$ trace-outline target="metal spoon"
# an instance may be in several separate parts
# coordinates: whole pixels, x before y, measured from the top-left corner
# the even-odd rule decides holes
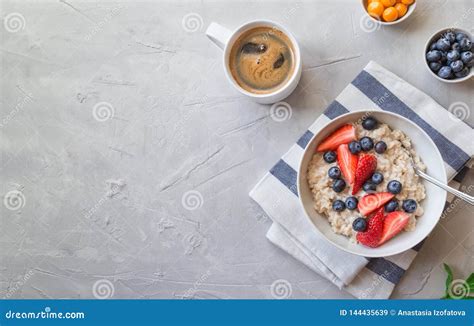
[[[474,197],[453,188],[434,178],[425,173],[418,168],[415,163],[412,155],[410,151],[408,149],[407,151],[411,159],[411,164],[416,174],[418,175],[425,180],[443,189],[461,199],[467,202],[472,205],[474,205]]]

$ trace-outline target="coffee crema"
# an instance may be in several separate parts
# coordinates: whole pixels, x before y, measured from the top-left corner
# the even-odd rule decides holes
[[[273,27],[257,27],[244,32],[235,42],[230,52],[229,63],[230,70],[233,77],[240,87],[249,92],[256,94],[264,94],[271,93],[284,86],[293,74],[294,70],[294,50],[291,40],[280,30]]]

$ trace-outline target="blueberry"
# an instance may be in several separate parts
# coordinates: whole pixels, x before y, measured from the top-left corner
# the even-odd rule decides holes
[[[457,60],[457,61],[452,62],[450,66],[453,72],[456,73],[461,71],[464,67],[464,65],[462,61],[461,60]]]
[[[474,60],[472,60],[466,64],[464,65],[470,68],[474,66]]]
[[[456,37],[454,33],[451,31],[450,31],[446,33],[442,36],[446,39],[451,43],[454,43],[456,41]]]
[[[445,66],[441,67],[437,74],[438,74],[438,76],[444,79],[448,79],[452,77],[452,69],[448,66]]]
[[[363,151],[368,151],[372,149],[374,145],[373,140],[369,137],[365,136],[360,139],[360,144]]]
[[[441,52],[441,63],[446,63],[447,61],[447,53],[445,52]]]
[[[462,52],[463,51],[470,51],[472,46],[472,43],[470,39],[466,37],[467,38],[463,38],[459,43]]]
[[[371,117],[367,117],[362,121],[362,125],[364,129],[368,130],[372,130],[376,128],[378,124],[378,122],[375,118]]]
[[[459,52],[455,50],[452,50],[447,53],[447,59],[450,61],[455,61],[459,59],[460,58],[460,54]]]
[[[349,210],[353,210],[357,208],[358,202],[357,198],[355,197],[349,197],[345,200],[345,204],[346,206]]]
[[[336,180],[335,180],[332,186],[333,190],[338,193],[342,191],[343,191],[346,186],[346,184],[344,180],[342,179],[338,179]]]
[[[415,200],[411,199],[408,199],[403,201],[402,206],[403,210],[408,213],[412,213],[416,211],[417,207],[417,203]]]
[[[463,63],[467,65],[468,64],[474,61],[474,57],[472,52],[470,51],[466,51],[461,54],[461,59]]]
[[[464,67],[460,72],[455,73],[455,76],[458,78],[463,78],[467,76],[469,74],[470,70],[468,67]]]
[[[460,52],[460,47],[459,43],[455,42],[452,46],[452,48],[451,46],[452,50],[454,50]]]
[[[376,172],[372,175],[371,180],[375,185],[377,185],[383,182],[384,178],[382,174],[380,172]]]
[[[387,148],[387,144],[384,141],[380,141],[375,144],[375,151],[380,154],[381,154],[385,152]]]
[[[396,210],[397,210],[399,205],[398,200],[394,199],[391,199],[390,201],[386,203],[384,207],[386,212],[392,212]]]
[[[387,189],[390,193],[394,194],[398,194],[400,193],[402,189],[402,185],[399,181],[395,180],[391,180],[387,185]]]
[[[440,62],[430,62],[429,65],[430,69],[434,72],[440,71],[439,70],[442,66]]]
[[[365,232],[367,228],[367,223],[365,219],[360,217],[354,220],[352,226],[354,231],[361,232]]]
[[[430,51],[435,50],[437,49],[436,44],[436,42],[435,42],[431,44],[429,48]]]
[[[336,159],[336,152],[332,151],[329,151],[324,153],[323,158],[325,162],[330,163],[334,162]]]
[[[343,211],[346,207],[344,202],[341,200],[335,200],[332,205],[333,210],[339,212]]]
[[[341,175],[341,172],[339,168],[335,166],[332,166],[328,171],[328,176],[332,179],[339,179]]]
[[[436,44],[437,49],[441,51],[447,51],[451,47],[451,43],[446,39],[442,37],[442,38],[439,39]]]
[[[442,54],[441,52],[437,50],[433,50],[426,53],[426,58],[428,62],[433,62],[441,60],[442,56]]]
[[[362,149],[360,143],[357,141],[351,141],[348,146],[351,153],[354,154],[358,154],[361,150]]]
[[[463,39],[468,37],[467,36],[467,35],[463,33],[459,33],[461,32],[457,33],[456,34],[456,41],[459,42]]]
[[[364,183],[363,188],[365,192],[369,192],[377,190],[376,189],[376,183],[375,185],[372,181],[368,181]]]

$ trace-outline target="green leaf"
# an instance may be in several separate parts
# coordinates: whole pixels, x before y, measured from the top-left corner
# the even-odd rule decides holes
[[[445,270],[447,274],[446,283],[445,295],[440,299],[453,299],[450,295],[449,291],[453,281],[453,272],[449,265],[445,263],[443,263]],[[465,280],[466,284],[468,287],[469,293],[474,293],[474,273],[471,273],[467,279]],[[467,295],[464,297],[460,299],[463,299],[474,300],[474,296],[467,296]]]
[[[444,268],[447,274],[446,283],[445,295],[449,297],[449,291],[451,284],[453,280],[453,274],[452,270],[448,264],[444,263]]]
[[[469,287],[469,293],[474,293],[474,273],[471,273],[469,277],[466,280],[466,282]]]

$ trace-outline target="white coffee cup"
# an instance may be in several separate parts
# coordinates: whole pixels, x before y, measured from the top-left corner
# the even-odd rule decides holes
[[[302,70],[301,53],[297,42],[295,38],[286,28],[275,22],[267,20],[256,20],[244,24],[239,27],[233,32],[226,28],[214,22],[210,24],[206,31],[206,34],[210,40],[214,42],[217,46],[223,50],[224,66],[224,70],[228,80],[238,91],[259,103],[265,104],[269,104],[278,102],[289,96],[295,89],[300,79]],[[292,43],[294,55],[295,65],[292,75],[285,84],[271,93],[259,94],[250,92],[242,88],[234,79],[230,70],[229,61],[229,55],[234,43],[244,31],[261,26],[275,28],[285,33]]]

